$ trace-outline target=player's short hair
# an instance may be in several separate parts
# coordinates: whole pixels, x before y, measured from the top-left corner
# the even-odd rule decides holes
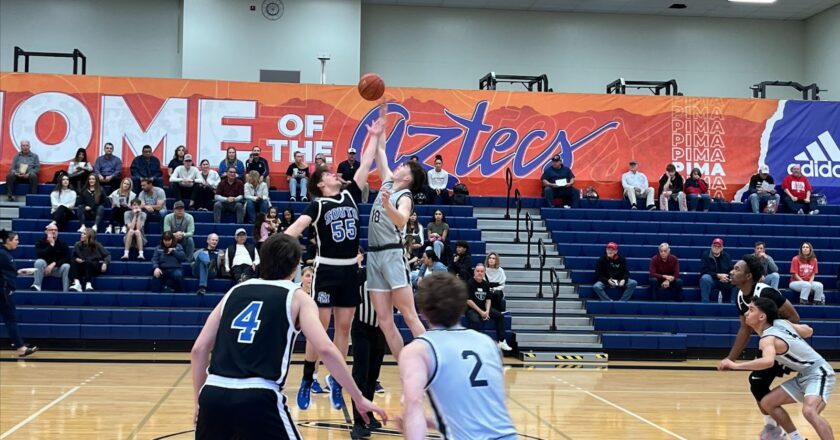
[[[310,177],[307,186],[307,192],[316,196],[317,197],[321,197],[324,195],[318,185],[322,180],[325,173],[329,172],[328,167],[324,166],[318,166],[314,171]]]
[[[420,192],[423,187],[425,183],[426,177],[426,173],[418,162],[410,161],[406,161],[403,165],[409,167],[411,173],[412,179],[412,183],[410,187],[411,193],[416,193]]]
[[[301,251],[298,239],[285,234],[274,234],[262,244],[260,251],[260,265],[259,272],[262,279],[270,280],[287,279],[297,268],[299,264],[301,256]]]
[[[760,281],[763,275],[763,270],[759,258],[752,254],[747,254],[749,255],[744,255],[742,259],[746,263],[748,271],[752,276],[753,282],[756,283]]]
[[[756,308],[757,308],[766,315],[768,324],[772,324],[778,317],[778,308],[775,303],[771,300],[767,298],[761,297],[754,297],[752,301]]]
[[[424,277],[418,288],[417,300],[421,313],[434,325],[440,325],[446,327],[451,327],[457,324],[464,313],[468,296],[466,284],[455,276],[447,272],[436,272]]]

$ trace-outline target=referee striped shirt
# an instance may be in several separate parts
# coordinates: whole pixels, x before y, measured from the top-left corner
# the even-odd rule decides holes
[[[370,298],[370,294],[367,288],[367,284],[365,281],[360,287],[362,301],[357,308],[355,318],[362,323],[375,327],[378,327],[378,323],[377,316]]]

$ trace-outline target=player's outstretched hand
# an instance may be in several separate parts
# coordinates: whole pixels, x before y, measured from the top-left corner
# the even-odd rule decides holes
[[[390,192],[387,190],[381,190],[380,192],[380,196],[382,201],[383,207],[386,207],[390,205]]]
[[[388,420],[388,415],[385,410],[381,408],[371,401],[365,398],[355,401],[358,411],[367,425],[370,421],[367,412],[373,412],[378,415],[383,424],[387,424]]]
[[[731,360],[727,358],[726,358],[722,360],[721,360],[717,368],[718,368],[719,371],[729,371],[733,370],[736,363]]]
[[[378,119],[372,123],[366,126],[368,133],[371,137],[376,137],[380,135],[384,132],[385,125],[383,119]]]

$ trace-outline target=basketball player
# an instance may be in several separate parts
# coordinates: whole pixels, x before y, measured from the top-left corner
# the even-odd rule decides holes
[[[342,354],[330,341],[323,327],[318,321],[318,312],[314,301],[292,282],[301,254],[298,240],[284,234],[274,234],[261,247],[261,278],[248,280],[233,287],[211,313],[192,350],[191,365],[195,395],[197,439],[301,439],[286,405],[286,397],[282,392],[289,369],[292,351],[297,334],[301,331],[339,383],[346,387],[366,422],[367,412],[372,411],[387,421],[384,411],[364,397],[352,379]]]
[[[505,403],[502,359],[495,342],[484,334],[466,329],[458,324],[466,306],[467,290],[465,283],[451,274],[438,272],[424,278],[418,289],[418,303],[422,313],[431,324],[431,328],[406,346],[399,357],[399,366],[403,389],[402,401],[404,408],[402,429],[407,439],[426,439],[427,425],[435,425],[445,439],[464,440],[497,439],[517,439],[517,434]],[[436,418],[436,423],[425,419],[423,401],[427,389]]]
[[[362,190],[367,184],[367,179],[380,139],[384,134],[384,120],[380,118],[368,127],[369,139],[358,170],[347,187],[342,189],[342,181],[325,167],[317,167],[308,180],[307,192],[316,196],[293,224],[284,231],[287,235],[298,238],[305,229],[314,224],[317,253],[314,264],[315,271],[312,283],[312,296],[318,306],[320,321],[325,329],[329,326],[330,315],[334,315],[334,342],[343,355],[347,356],[350,332],[356,306],[360,303],[357,260],[360,238],[360,230],[358,206]],[[302,379],[297,399],[298,406],[305,410],[310,406],[310,393],[317,360],[316,354],[307,344]],[[340,386],[329,374],[326,378],[332,407],[340,410],[345,405]]]
[[[803,415],[816,430],[821,440],[834,440],[831,426],[820,414],[825,408],[836,381],[833,368],[803,338],[811,337],[813,330],[807,325],[795,324],[783,319],[778,319],[778,308],[772,300],[766,298],[754,297],[745,316],[746,323],[760,336],[759,347],[762,353],[761,358],[747,362],[737,363],[729,359],[723,359],[721,367],[725,370],[762,371],[778,363],[798,373],[796,377],[785,382],[765,396],[760,403],[763,409],[769,413],[789,434],[791,440],[804,440],[781,405],[803,402]]]
[[[753,255],[745,255],[742,260],[737,262],[730,274],[732,285],[740,289],[736,304],[739,310],[741,324],[731,350],[726,359],[734,361],[741,355],[749,340],[752,330],[745,320],[745,315],[748,311],[750,302],[756,297],[767,298],[774,302],[778,308],[779,316],[794,323],[799,323],[799,316],[791,303],[777,290],[766,284],[759,282],[762,277],[762,270],[760,260]],[[779,439],[784,438],[784,433],[773,417],[767,414],[760,404],[761,400],[769,393],[773,380],[777,377],[782,377],[785,373],[783,366],[777,363],[769,368],[751,373],[749,379],[751,391],[760,409],[765,416],[765,425],[759,437],[762,440]],[[720,362],[718,369],[722,369],[724,360]]]
[[[367,277],[368,287],[381,330],[385,335],[391,353],[397,358],[404,344],[402,337],[393,320],[393,308],[397,308],[415,337],[423,333],[425,329],[420,321],[414,306],[414,297],[410,279],[408,265],[404,253],[404,228],[413,209],[412,192],[418,192],[424,184],[426,174],[420,165],[413,161],[405,161],[392,172],[387,166],[388,160],[385,151],[385,137],[381,136],[377,151],[377,169],[382,182],[379,195],[374,201],[371,211],[368,229],[368,254]],[[380,119],[385,112],[381,110]]]

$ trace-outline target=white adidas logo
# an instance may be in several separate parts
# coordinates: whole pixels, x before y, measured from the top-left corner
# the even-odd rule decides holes
[[[813,177],[840,178],[840,148],[827,130],[819,135],[817,140],[811,143],[800,153],[794,157],[795,162],[800,162],[802,174],[809,177]],[[790,166],[787,171],[790,172]]]

